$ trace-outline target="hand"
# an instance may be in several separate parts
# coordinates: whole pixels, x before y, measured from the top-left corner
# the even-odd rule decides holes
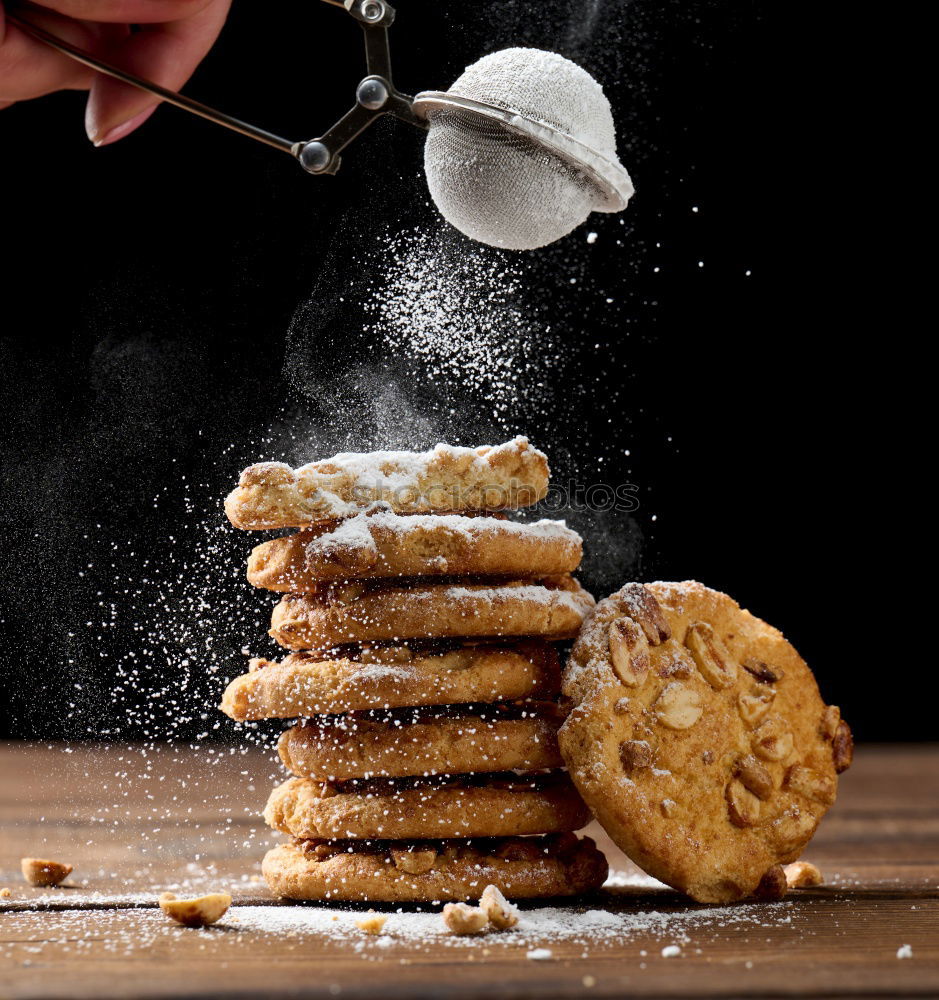
[[[231,0],[43,0],[39,3],[21,6],[23,17],[127,71],[173,90],[180,89],[213,45],[227,17]],[[59,90],[72,89],[89,90],[85,119],[87,135],[96,146],[106,145],[130,134],[151,115],[160,102],[152,95],[87,68],[24,33],[5,18],[3,0],[0,0],[0,108]]]

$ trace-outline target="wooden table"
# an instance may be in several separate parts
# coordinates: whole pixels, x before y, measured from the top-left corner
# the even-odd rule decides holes
[[[513,998],[591,996],[919,996],[939,994],[939,747],[862,748],[843,782],[840,800],[807,853],[827,875],[824,888],[799,892],[780,904],[711,910],[690,905],[664,889],[650,888],[603,836],[592,830],[626,885],[564,908],[572,928],[580,921],[619,921],[612,932],[537,938],[540,931],[491,935],[483,939],[415,938],[400,930],[421,917],[391,913],[384,937],[365,936],[346,910],[283,906],[272,901],[258,877],[260,855],[273,840],[255,816],[278,775],[269,754],[217,748],[47,747],[0,746],[0,883],[13,893],[0,901],[0,997],[10,997],[367,997],[373,1000],[401,997]],[[196,931],[175,927],[154,906],[158,891],[230,888],[236,900],[221,926]],[[70,888],[39,890],[26,887],[19,874],[19,857],[26,854],[67,861],[76,867]],[[528,954],[541,945],[551,953],[540,961]],[[544,909],[524,913],[537,926]],[[661,953],[671,943],[681,948],[672,958]],[[308,916],[321,930],[300,927]]]

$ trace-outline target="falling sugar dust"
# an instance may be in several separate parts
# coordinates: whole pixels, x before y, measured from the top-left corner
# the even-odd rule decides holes
[[[42,734],[133,743],[119,772],[100,775],[106,794],[98,811],[103,840],[131,821],[144,831],[140,866],[164,849],[165,831],[181,823],[173,808],[148,805],[146,788],[162,780],[166,740],[180,740],[201,753],[188,759],[199,769],[173,780],[205,788],[205,802],[219,808],[216,776],[248,752],[245,740],[268,748],[280,725],[230,723],[214,708],[227,681],[244,669],[246,655],[276,655],[277,648],[263,640],[271,601],[244,582],[244,542],[222,518],[221,499],[240,467],[267,458],[298,464],[344,450],[425,448],[440,440],[472,445],[525,433],[551,454],[556,480],[583,476],[585,455],[599,478],[615,458],[609,438],[590,437],[585,416],[601,404],[618,414],[616,447],[630,434],[624,372],[612,382],[597,358],[628,334],[637,292],[630,284],[646,253],[626,218],[597,216],[556,246],[524,256],[475,244],[445,225],[413,192],[424,180],[416,177],[388,195],[407,207],[408,228],[375,233],[353,210],[338,231],[310,300],[298,310],[287,336],[284,375],[297,400],[261,417],[259,430],[232,443],[206,440],[201,467],[186,481],[171,481],[152,502],[152,519],[162,525],[158,537],[113,539],[101,526],[88,532],[79,603],[62,611],[67,640],[61,680],[68,692],[58,721],[43,724]],[[639,533],[628,512],[576,510],[564,502],[532,516],[563,517],[588,539],[583,581],[598,591],[608,590],[636,567]],[[584,20],[547,13],[538,30],[563,39],[575,60],[591,50],[591,31],[613,31],[596,2],[587,5]],[[531,18],[512,4],[500,29],[519,38],[532,30]],[[220,830],[201,830],[191,823],[195,864]],[[249,855],[260,858],[266,846],[267,831],[248,825]],[[254,814],[255,802],[226,801],[223,809],[234,821]],[[259,776],[258,784],[276,781],[274,754],[268,753],[270,775]],[[551,38],[526,37],[525,44],[551,46]],[[606,258],[603,279],[594,265],[599,253]],[[561,397],[554,390],[561,374],[568,389]],[[610,78],[602,66],[588,66],[601,79]]]

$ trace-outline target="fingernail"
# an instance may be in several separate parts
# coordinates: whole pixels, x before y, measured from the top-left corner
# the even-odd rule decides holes
[[[114,143],[127,135],[149,118],[156,109],[157,105],[152,105],[126,121],[113,127],[102,135],[90,137],[95,147],[101,147]]]

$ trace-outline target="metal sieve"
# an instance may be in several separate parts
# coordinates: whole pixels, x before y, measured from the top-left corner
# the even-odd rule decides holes
[[[447,92],[425,92],[412,99],[393,84],[388,32],[396,13],[385,0],[324,0],[331,5],[344,8],[363,27],[368,75],[357,84],[355,106],[320,137],[305,141],[291,141],[115,67],[8,10],[5,18],[33,37],[97,71],[144,90],[166,102],[294,156],[308,173],[333,175],[340,167],[342,151],[379,117],[389,114],[427,131],[425,170],[431,194],[443,217],[463,233],[488,245],[511,249],[532,249],[556,241],[583,222],[592,211],[613,212],[622,211],[634,191],[628,175],[616,157],[614,126],[609,103],[598,83],[583,69],[558,54],[530,48],[511,48],[487,55],[469,67]]]

